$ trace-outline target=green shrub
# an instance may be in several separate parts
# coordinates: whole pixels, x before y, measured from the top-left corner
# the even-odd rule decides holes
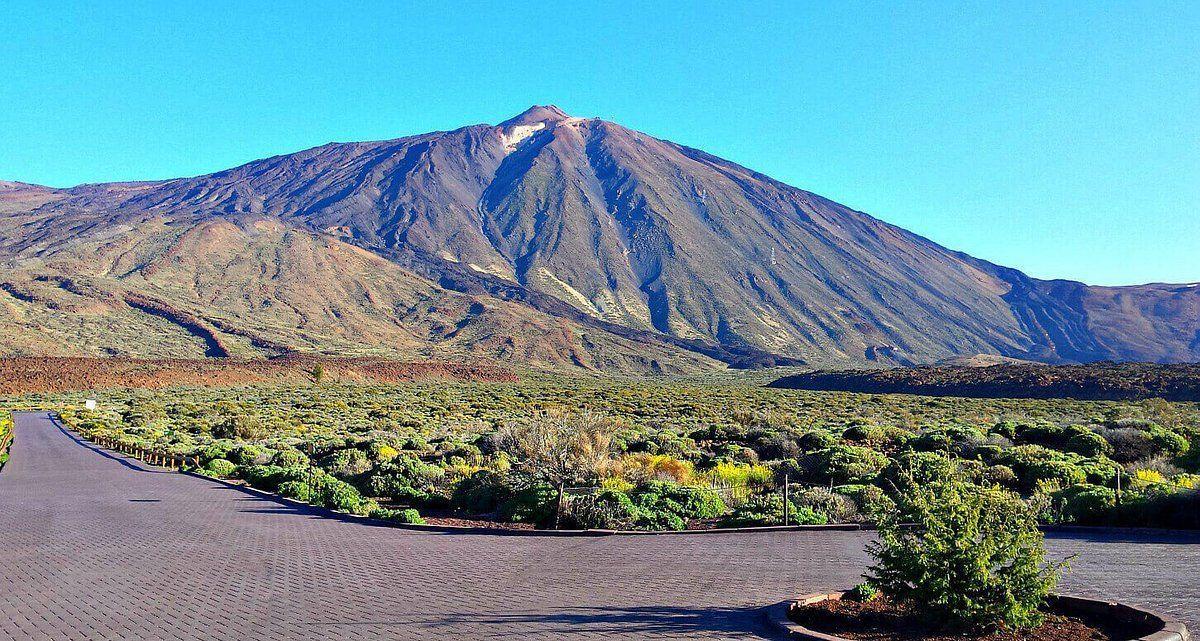
[[[833,487],[833,491],[850,499],[854,502],[857,512],[868,520],[873,522],[878,520],[895,508],[895,502],[880,488],[874,485],[845,485]]]
[[[425,524],[426,522],[417,509],[411,508],[401,509],[377,508],[370,512],[371,517],[396,523],[403,524]]]
[[[207,475],[214,476],[218,478],[232,478],[235,474],[237,470],[237,465],[231,461],[224,459],[213,459],[208,462],[201,471]]]
[[[306,480],[311,473],[309,468],[300,466],[288,467],[282,467],[275,465],[239,466],[239,476],[245,480],[252,486],[270,492],[277,492],[282,484],[289,481]]]
[[[1088,429],[1077,426],[1073,426],[1077,431],[1070,435],[1066,442],[1062,444],[1061,449],[1090,457],[1106,455],[1112,452],[1112,446],[1102,436]]]
[[[443,477],[445,473],[443,469],[423,462],[415,456],[403,454],[395,456],[391,460],[379,463],[367,474],[364,489],[372,496],[388,497],[394,500],[423,502],[431,491],[433,482]]]
[[[217,440],[208,445],[202,452],[200,456],[203,462],[206,463],[214,459],[230,459],[232,451],[237,442],[230,440]]]
[[[484,470],[475,473],[459,482],[452,493],[451,504],[456,507],[472,514],[485,514],[495,512],[500,504],[512,497],[513,491],[503,476],[490,470]]]
[[[278,488],[278,493],[283,496],[305,502],[313,503],[317,493],[315,488],[307,482],[302,480],[292,480],[280,484]]]
[[[898,494],[900,490],[907,482],[909,476],[916,476],[920,478],[935,478],[939,476],[956,473],[962,474],[960,466],[953,460],[947,457],[944,453],[910,450],[902,453],[890,461],[876,484],[885,489],[886,493],[895,500],[899,500]]]
[[[1061,426],[1042,422],[1031,425],[1021,425],[1016,436],[1021,443],[1035,444],[1061,451],[1078,453],[1083,456],[1094,456],[1110,453],[1112,448],[1108,441],[1101,435],[1084,426],[1076,425]]]
[[[320,460],[320,466],[329,473],[340,478],[350,478],[364,473],[371,469],[371,463],[365,452],[356,448],[338,449]]]
[[[1086,482],[1087,474],[1077,465],[1066,461],[1048,460],[1035,463],[1026,467],[1026,474],[1023,479],[1027,486],[1035,488],[1048,485],[1062,487]]]
[[[553,526],[557,503],[558,494],[555,489],[548,485],[541,483],[535,483],[516,490],[497,506],[496,511],[497,518],[506,521],[529,523],[542,527]]]
[[[634,524],[634,528],[655,531],[677,531],[686,529],[687,523],[678,511],[673,509],[658,502],[651,502],[646,495],[632,497],[637,511],[637,518]]]
[[[847,428],[843,433],[843,438],[849,441],[871,444],[878,444],[886,441],[886,434],[883,427],[869,423],[858,423]]]
[[[350,484],[319,471],[306,471],[302,477],[283,480],[278,486],[278,493],[284,497],[293,498],[322,507],[354,514],[368,515],[379,506],[365,498]],[[300,468],[286,468],[298,472]]]
[[[1011,489],[1016,487],[1019,480],[1016,474],[1012,468],[1005,465],[992,465],[984,468],[984,480],[989,483],[1002,486]]]
[[[745,527],[782,525],[784,520],[784,503],[782,497],[777,494],[754,496],[738,507],[725,519],[723,524],[730,527]],[[821,525],[827,523],[827,518],[822,514],[817,513],[809,508],[798,508],[794,505],[789,507],[788,516],[789,525]]]
[[[266,448],[250,444],[243,444],[234,447],[231,453],[231,460],[241,465],[260,465],[265,464],[271,460],[273,456],[272,452]]]
[[[668,482],[654,481],[638,486],[626,492],[611,490],[571,498],[567,507],[567,522],[578,528],[634,529],[651,530],[679,530],[686,528],[688,519],[710,519],[724,514],[727,508],[718,494],[708,489],[682,486]]]
[[[310,463],[309,458],[301,451],[294,449],[284,449],[275,453],[271,460],[271,464],[281,467],[307,467]]]
[[[1115,490],[1105,487],[1083,484],[1067,487],[1052,494],[1052,499],[1060,511],[1065,521],[1087,524],[1098,524],[1108,519],[1116,505],[1116,495]]]
[[[1015,438],[1018,427],[1018,423],[1014,421],[1009,420],[996,423],[991,429],[991,433],[1011,440]]]
[[[314,503],[327,508],[357,514],[367,514],[372,506],[372,502],[365,500],[356,488],[346,482],[329,475],[323,474],[311,478]]]
[[[1120,463],[1127,464],[1158,456],[1177,457],[1185,454],[1191,446],[1183,436],[1154,424],[1143,422],[1119,421],[1108,427],[1101,427],[1096,430],[1111,446],[1111,458]]]
[[[984,443],[984,435],[978,429],[963,425],[951,425],[927,429],[911,439],[907,443],[908,447],[916,451],[927,452],[952,452],[964,456],[973,456],[975,448]]]
[[[1174,458],[1182,456],[1188,453],[1190,445],[1187,439],[1179,434],[1161,427],[1155,426],[1148,431],[1151,441],[1161,449],[1160,453],[1165,456]]]
[[[580,529],[634,529],[641,514],[629,496],[624,492],[609,490],[590,495],[575,497],[569,502],[565,520],[573,527]]]
[[[994,487],[981,487],[956,474],[924,478],[908,474],[899,488],[903,501],[897,510],[880,522],[878,540],[868,547],[875,560],[869,580],[890,596],[910,603],[930,624],[958,631],[983,632],[1000,628],[1021,629],[1033,627],[1042,620],[1041,607],[1057,582],[1060,566],[1045,567],[1043,538],[1032,510],[1014,493]],[[911,530],[902,526],[905,520],[916,525]]]
[[[272,477],[282,471],[283,468],[269,465],[250,465],[246,466],[239,466],[238,471],[238,475],[253,487],[269,491],[275,491],[278,487],[278,483],[272,482]]]
[[[399,510],[399,515],[393,519],[400,523],[413,524],[425,524],[424,518],[420,515],[419,511],[413,508]]]
[[[844,594],[843,598],[853,601],[864,603],[873,601],[879,596],[880,592],[876,586],[869,582],[862,582]]]
[[[365,489],[370,496],[379,497],[385,497],[397,501],[422,502],[429,496],[425,491],[413,487],[410,481],[402,476],[390,474],[376,474],[369,476]]]
[[[839,445],[816,452],[823,466],[821,470],[823,478],[836,484],[861,484],[873,482],[881,471],[887,466],[888,459],[881,453],[869,448],[850,445]]]
[[[804,433],[798,440],[798,444],[804,451],[817,451],[832,447],[837,444],[838,440],[833,434],[823,430],[815,430]]]
[[[719,494],[711,490],[703,488],[688,488],[682,504],[685,515],[691,518],[700,519],[709,519],[719,517],[727,511],[727,506]]]
[[[1078,462],[1079,468],[1084,472],[1087,482],[1092,484],[1109,486],[1115,484],[1116,477],[1121,469],[1121,465],[1102,455],[1101,456],[1089,458]]]
[[[681,486],[672,482],[654,481],[637,487],[629,493],[632,503],[638,508],[638,514],[634,524],[636,528],[655,530],[661,529],[674,530],[684,529],[688,519],[704,519],[713,518],[726,512],[726,505],[717,493],[707,489]]]
[[[1042,487],[1050,486],[1056,489],[1082,483],[1087,480],[1087,475],[1078,463],[1084,459],[1074,454],[1066,454],[1038,445],[1022,445],[1005,451],[998,459],[997,463],[1007,465],[1015,472],[1018,478],[1017,485],[1022,492],[1031,493]]]
[[[825,488],[808,488],[794,492],[791,498],[794,505],[801,510],[807,508],[826,517],[827,522],[838,523],[845,523],[853,521],[858,515],[857,506],[853,500],[848,497]]]
[[[1115,521],[1119,524],[1149,527],[1200,529],[1200,489],[1169,492],[1156,492],[1148,494],[1127,494],[1122,504],[1116,511]]]
[[[239,414],[225,417],[212,427],[212,434],[215,439],[238,439],[248,441],[256,441],[267,437],[269,433],[256,416]]]

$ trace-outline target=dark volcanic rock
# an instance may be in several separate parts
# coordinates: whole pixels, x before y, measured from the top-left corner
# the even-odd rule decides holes
[[[776,388],[869,393],[885,393],[992,398],[1069,398],[1085,400],[1134,400],[1158,398],[1174,401],[1200,402],[1200,364],[1157,365],[1153,364],[1100,362],[1086,365],[1036,365],[1006,364],[983,367],[946,366],[808,373],[780,378],[767,386]]]

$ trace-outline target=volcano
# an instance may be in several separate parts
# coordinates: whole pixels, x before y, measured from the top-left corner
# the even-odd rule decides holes
[[[913,364],[981,354],[1058,363],[1102,360],[1176,362],[1200,360],[1200,289],[1193,285],[1091,286],[1066,280],[1043,280],[951,250],[893,225],[704,152],[597,119],[577,118],[549,105],[536,106],[495,126],[483,124],[384,141],[333,143],[203,176],[163,181],[85,185],[64,189],[0,181],[0,354],[19,355],[249,356],[299,352],[492,359],[540,366],[622,371],[687,371],[720,366]]]

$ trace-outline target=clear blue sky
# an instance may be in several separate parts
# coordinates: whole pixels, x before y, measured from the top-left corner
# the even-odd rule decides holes
[[[1066,277],[1099,284],[1200,281],[1200,2],[920,3],[711,3],[508,2],[491,4],[264,2],[55,2],[8,0],[0,27],[0,178],[54,185],[195,175],[331,141],[378,139],[503,119],[534,103],[555,103],[574,115],[600,117],[723,156],[928,236],[942,244],[1043,277]]]

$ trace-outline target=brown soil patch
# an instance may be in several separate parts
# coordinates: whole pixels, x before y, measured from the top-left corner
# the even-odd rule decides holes
[[[431,525],[476,528],[486,528],[508,530],[517,530],[530,531],[536,528],[531,524],[488,520],[486,519],[430,516],[422,514],[423,518]]]
[[[254,384],[300,384],[312,382],[311,372],[318,362],[325,369],[325,381],[353,383],[394,383],[424,380],[458,380],[514,383],[519,378],[510,371],[491,365],[436,362],[411,363],[372,358],[332,358],[303,356],[272,359],[245,360],[235,359],[146,359],[67,357],[28,357],[0,358],[0,394],[76,391],[117,388],[159,388],[177,386],[230,386]]]
[[[1138,636],[1125,626],[1110,620],[1086,619],[1049,612],[1042,625],[1032,630],[1016,632],[1000,631],[984,635],[956,635],[933,629],[924,623],[910,610],[886,598],[882,597],[867,603],[845,600],[828,600],[794,609],[789,613],[793,620],[815,631],[858,641],[964,641],[968,639],[990,641],[1124,641]]]

